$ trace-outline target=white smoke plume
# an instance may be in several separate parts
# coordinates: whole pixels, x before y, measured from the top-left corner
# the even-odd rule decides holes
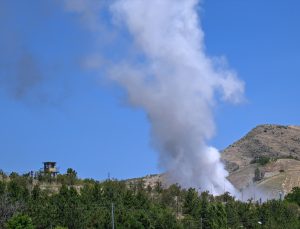
[[[126,88],[131,104],[143,108],[147,114],[151,123],[153,142],[160,155],[160,166],[167,170],[170,181],[179,183],[184,187],[194,187],[210,191],[214,194],[222,194],[224,190],[234,193],[234,188],[226,178],[228,174],[220,160],[220,153],[214,148],[209,146],[205,143],[213,136],[215,129],[212,110],[216,103],[215,94],[222,94],[222,99],[237,102],[242,98],[244,87],[243,83],[237,79],[235,72],[225,68],[216,68],[212,60],[205,54],[204,37],[197,12],[199,1],[195,0],[153,0],[149,1],[135,0],[119,0],[112,6],[112,10],[118,21],[124,23],[132,35],[137,46],[145,57],[144,65],[139,65],[127,63],[115,67],[112,72],[113,79]]]
[[[115,0],[110,6],[116,25],[126,27],[133,38],[135,50],[140,56],[132,60],[130,54],[123,60],[122,64],[116,64],[108,70],[112,79],[126,89],[131,105],[143,108],[147,114],[151,124],[152,141],[154,146],[159,153],[159,165],[168,172],[169,182],[176,182],[185,187],[192,187],[199,188],[203,191],[208,190],[214,194],[220,194],[226,191],[234,193],[234,188],[226,178],[228,174],[220,160],[220,155],[217,149],[207,145],[207,141],[212,138],[215,132],[215,126],[213,114],[213,109],[219,100],[216,96],[221,96],[222,100],[226,100],[235,103],[240,101],[243,97],[244,85],[237,77],[236,73],[225,66],[216,65],[214,59],[208,57],[205,52],[204,35],[198,15],[199,0]]]

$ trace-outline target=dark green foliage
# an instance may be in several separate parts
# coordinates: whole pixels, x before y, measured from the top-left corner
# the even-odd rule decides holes
[[[20,214],[18,214],[14,216],[9,220],[8,221],[6,227],[8,229],[34,229],[31,218],[29,216]]]
[[[6,187],[6,183],[2,181],[0,181],[0,195],[3,195],[5,193]]]
[[[163,190],[162,183],[159,181],[157,181],[155,186],[155,190],[157,193],[161,193]]]
[[[291,190],[293,191],[287,195],[286,198],[287,201],[296,203],[297,204],[300,206],[300,189],[299,187],[295,187]]]
[[[66,174],[59,174],[57,177],[57,181],[62,184],[69,185],[75,185],[78,180],[77,176],[77,172],[73,169],[72,168],[68,168]],[[50,177],[49,179],[54,179]]]
[[[189,189],[188,189],[185,195],[183,205],[183,214],[190,215],[194,217],[200,217],[201,207],[200,200],[198,196],[198,192],[195,189],[191,188]],[[203,207],[203,202],[201,199],[202,205]]]
[[[255,181],[259,181],[263,179],[264,175],[264,173],[258,168],[256,168],[255,171],[253,180]]]
[[[66,173],[67,179],[67,184],[70,185],[74,185],[77,179],[77,172],[71,168],[68,168],[67,171],[67,175]]]
[[[6,179],[7,177],[6,173],[1,169],[0,170],[0,179]]]
[[[265,227],[266,228],[286,228],[284,229],[300,228],[299,219],[299,209],[297,205],[295,204],[288,204],[287,202],[281,201],[272,200],[263,204],[260,209],[260,215],[261,221]]]
[[[258,164],[263,166],[264,165],[265,165],[270,162],[270,157],[264,156],[261,156],[257,157],[250,162],[251,164],[258,163]]]
[[[93,180],[79,180],[75,171],[71,169],[61,177],[63,182],[51,180],[52,187],[50,184],[31,182],[31,176],[20,176],[15,173],[11,174],[10,179],[0,183],[0,229],[6,225],[10,228],[18,228],[14,225],[23,224],[29,224],[20,228],[66,228],[71,229],[112,228],[112,208],[114,212],[115,228],[120,229],[134,228],[167,229],[171,228],[186,229],[200,228],[207,229],[252,228],[278,229],[283,228],[289,229],[300,228],[299,220],[300,200],[300,188],[294,188],[292,193],[288,194],[285,200],[271,200],[260,205],[250,201],[246,203],[236,200],[228,193],[218,196],[213,196],[206,192],[199,193],[196,189],[190,188],[186,190],[176,184],[164,189],[160,182],[151,187],[145,185],[142,179],[134,180],[129,183],[123,181],[109,180],[100,183]],[[50,189],[59,186],[59,190]]]
[[[225,205],[225,209],[227,218],[227,224],[231,226],[233,228],[238,228],[240,225],[240,219],[238,211],[238,206],[236,202],[234,201],[230,201]]]
[[[13,200],[27,200],[29,196],[29,190],[28,190],[26,182],[20,178],[15,178],[17,179],[12,179],[12,181],[8,183],[7,188],[9,195]]]
[[[4,228],[4,226],[8,219],[12,217],[15,214],[23,209],[23,203],[21,202],[12,200],[8,195],[8,194],[5,190],[5,193],[1,194],[0,197],[0,228]]]

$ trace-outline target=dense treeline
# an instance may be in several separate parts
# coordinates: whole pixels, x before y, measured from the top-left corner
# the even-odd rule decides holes
[[[59,183],[59,189],[55,190],[51,185],[45,186],[42,181],[38,182],[26,175],[20,176],[13,172],[9,177],[0,181],[0,228],[23,228],[27,229],[40,228],[67,228],[71,229],[84,228],[112,228],[113,218],[115,228],[167,228],[213,228],[217,229],[228,228],[292,228],[300,228],[299,210],[300,200],[300,188],[294,188],[293,192],[286,196],[285,200],[271,200],[262,204],[253,201],[243,202],[237,201],[227,193],[221,196],[214,197],[207,192],[198,193],[196,189],[181,189],[177,184],[164,189],[159,182],[153,187],[143,185],[142,181],[137,181],[130,183],[122,181],[108,180],[100,183],[92,180],[77,180],[75,170],[68,170],[67,174],[59,176],[60,182],[49,179],[53,185]]]

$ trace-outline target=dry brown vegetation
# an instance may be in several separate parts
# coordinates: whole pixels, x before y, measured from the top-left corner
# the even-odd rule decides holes
[[[255,182],[258,186],[266,190],[270,193],[278,193],[280,190],[286,193],[291,191],[293,187],[300,187],[300,127],[294,126],[270,125],[260,125],[253,129],[244,137],[228,147],[223,151],[222,158],[225,162],[228,170],[230,174],[229,178],[236,187],[240,189],[245,188]],[[264,175],[262,179],[256,182],[253,181],[254,176],[254,172],[257,167]],[[261,157],[270,158],[269,162],[263,165],[254,162]]]

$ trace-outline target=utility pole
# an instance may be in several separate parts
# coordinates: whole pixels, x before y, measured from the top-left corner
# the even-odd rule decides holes
[[[203,220],[201,216],[200,221],[200,229],[204,228],[203,227],[203,221],[202,223]]]
[[[179,212],[178,205],[178,195],[176,198],[176,208],[177,218],[178,216],[178,210]]]
[[[112,222],[112,229],[116,228],[115,227],[114,220],[114,203],[112,203],[111,208]]]
[[[283,198],[282,199],[283,194],[280,190],[279,193],[279,198],[281,202]]]

